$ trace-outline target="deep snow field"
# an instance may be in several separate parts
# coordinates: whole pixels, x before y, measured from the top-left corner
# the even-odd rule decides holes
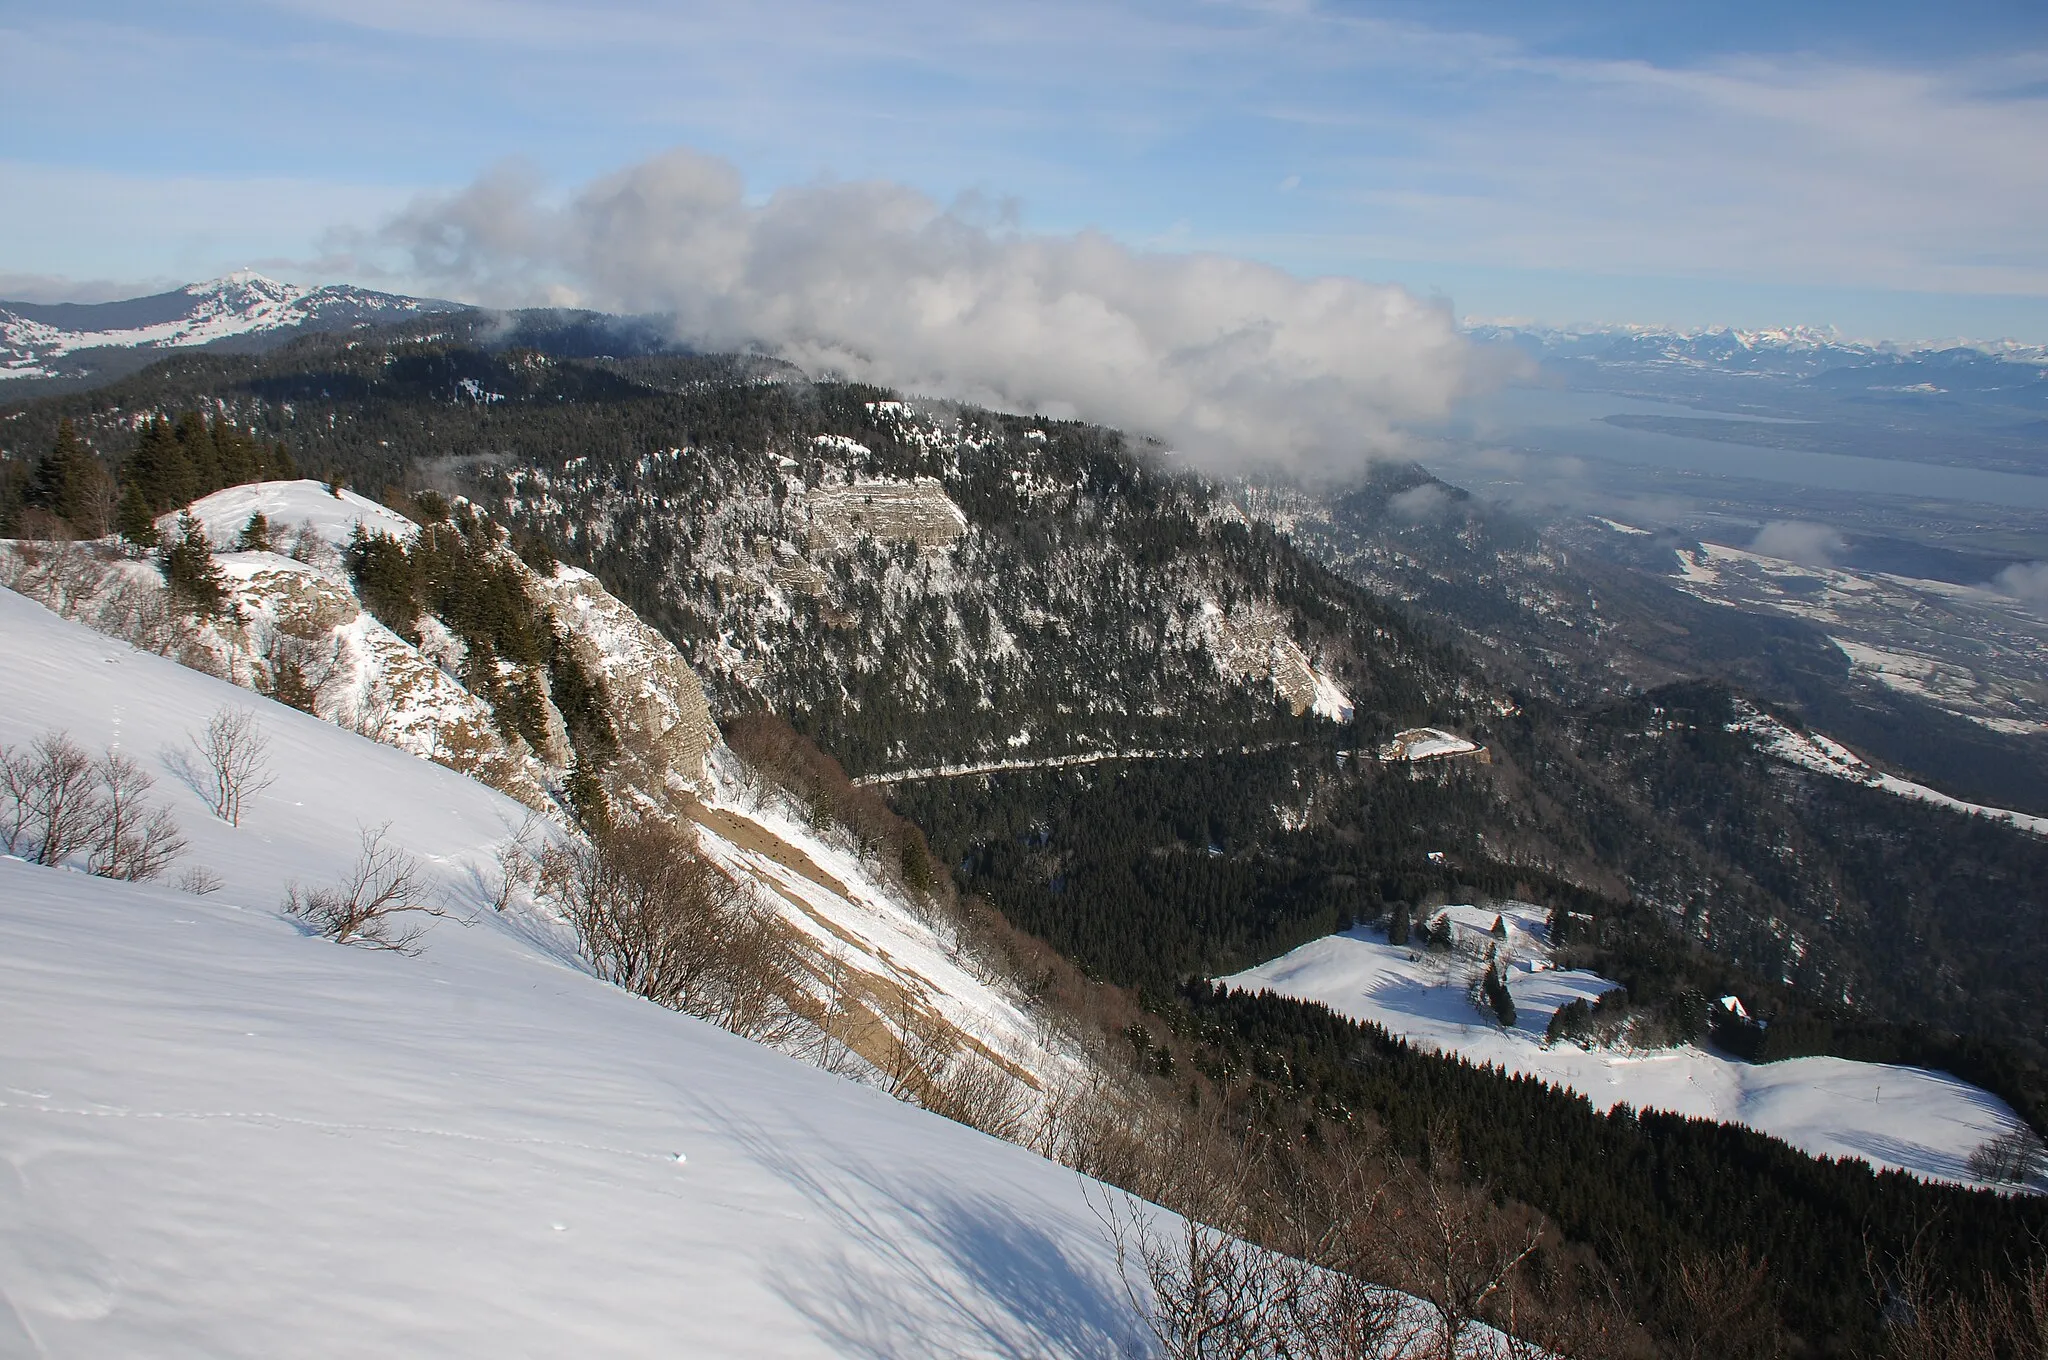
[[[523,905],[493,913],[494,851],[526,818],[526,809],[464,777],[64,621],[10,592],[0,591],[0,742],[20,745],[58,727],[93,753],[114,745],[150,770],[192,847],[161,883],[131,885],[0,858],[0,1353],[58,1356],[565,1355],[816,1356],[1113,1354],[1133,1326],[1079,1176],[1033,1155],[635,998],[587,975],[558,929]],[[420,855],[454,919],[436,921],[418,958],[352,949],[304,933],[277,909],[287,882],[329,883],[354,859],[358,829],[389,823],[391,839]],[[234,829],[217,820],[165,759],[224,705],[259,714],[276,777]],[[172,886],[194,864],[223,881],[204,897]]]
[[[1548,1081],[1584,1094],[1601,1111],[1622,1103],[1746,1125],[1816,1156],[1859,1157],[1881,1168],[1900,1168],[1925,1178],[1974,1185],[1965,1160],[1983,1141],[2023,1127],[2014,1112],[1999,1098],[1941,1072],[1813,1056],[1753,1066],[1700,1045],[1640,1052],[1586,1050],[1565,1041],[1545,1048],[1543,1037],[1553,1013],[1576,998],[1595,999],[1618,985],[1589,972],[1549,969],[1545,914],[1538,908],[1514,903],[1500,912],[1465,905],[1448,908],[1465,938],[1481,939],[1499,913],[1509,928],[1508,988],[1517,1008],[1517,1025],[1505,1030],[1468,1001],[1469,977],[1481,966],[1475,957],[1387,944],[1384,931],[1366,926],[1311,942],[1275,960],[1220,980],[1235,988],[1263,990],[1324,1004],[1348,1017],[1377,1024],[1412,1043]]]

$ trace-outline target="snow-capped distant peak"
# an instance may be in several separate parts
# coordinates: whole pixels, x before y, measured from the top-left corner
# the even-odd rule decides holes
[[[449,310],[450,304],[370,291],[345,285],[309,286],[278,281],[248,268],[154,296],[100,304],[36,304],[0,301],[0,377],[53,377],[79,368],[68,356],[91,350],[184,348],[202,346],[241,336],[342,326],[418,313]]]
[[[1958,339],[1907,341],[1850,337],[1832,325],[1795,324],[1749,329],[1721,325],[1688,327],[1628,323],[1545,326],[1518,319],[1467,318],[1461,323],[1467,333],[1481,340],[1532,346],[1545,354],[1629,362],[1654,362],[1723,366],[1753,359],[1868,361],[1958,350],[1974,351],[1988,358],[2033,364],[2048,364],[2048,348],[2007,339],[1990,341]]]

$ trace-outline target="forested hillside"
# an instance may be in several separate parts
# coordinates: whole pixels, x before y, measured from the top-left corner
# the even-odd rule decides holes
[[[1998,1251],[2034,1230],[2033,1208],[1824,1167],[1752,1135],[1593,1116],[1572,1098],[1392,1047],[1297,1006],[1233,1001],[1185,984],[1251,965],[1352,921],[1417,919],[1442,902],[1520,899],[1549,910],[1559,943],[1613,979],[1671,1042],[1707,1038],[1711,999],[1736,993],[1782,1042],[1724,1032],[1762,1058],[1815,1050],[1949,1066],[2048,1124],[2048,1002],[2027,983],[2042,963],[2048,840],[1774,762],[1740,724],[1734,691],[1691,680],[1624,697],[1593,686],[1572,599],[1519,591],[1552,549],[1543,539],[1463,539],[1470,587],[1397,588],[1402,573],[1344,579],[1288,536],[1285,516],[1250,507],[1112,430],[919,402],[750,359],[663,355],[583,318],[529,317],[498,330],[459,317],[375,335],[307,338],[271,356],[181,356],[107,388],[0,410],[0,508],[11,526],[64,520],[83,534],[136,525],[122,498],[161,508],[166,447],[185,448],[192,492],[209,489],[198,449],[227,449],[409,507],[422,490],[468,494],[511,528],[510,550],[584,567],[674,641],[704,677],[721,720],[773,709],[857,775],[878,780],[958,883],[1101,980],[1138,990],[1157,1011],[1161,1047],[1132,1039],[1137,1061],[1179,1099],[1221,1101],[1272,1139],[1314,1139],[1325,1121],[1385,1129],[1405,1155],[1430,1155],[1416,1130],[1445,1119],[1461,1130],[1468,1175],[1539,1211],[1645,1291],[1653,1324],[1684,1260],[1747,1249],[1785,1262],[1767,1306],[1807,1339],[1874,1335],[1881,1305],[1850,1267],[1866,1229],[1902,1253],[1925,1215],[1987,1214]],[[370,608],[403,620],[425,599],[494,657],[544,676],[566,722],[578,685],[551,671],[551,640],[503,615],[454,522],[407,554],[358,543],[349,562]],[[1727,1186],[1733,1202],[1791,1206],[1774,1238],[1742,1214],[1709,1223],[1677,1206],[1704,1185]],[[1470,739],[1473,753],[1413,762],[1382,751],[1395,732],[1422,724]],[[1533,619],[1558,660],[1509,666]],[[1485,609],[1498,611],[1494,653],[1466,651]],[[1972,1246],[1942,1265],[1959,1282],[1990,1260]],[[1426,481],[1360,491],[1384,508]],[[1663,1207],[1656,1224],[1629,1226],[1645,1195]],[[518,733],[519,695],[492,701]],[[587,713],[579,753],[602,726]]]

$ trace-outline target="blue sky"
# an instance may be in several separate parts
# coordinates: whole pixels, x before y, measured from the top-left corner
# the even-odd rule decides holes
[[[1886,4],[1332,3],[901,3],[883,6],[773,0],[747,6],[524,0],[70,0],[62,6],[3,0],[0,35],[0,295],[112,295],[252,265],[303,278],[378,268],[393,285],[435,284],[374,253],[377,228],[418,196],[451,192],[511,160],[562,194],[678,146],[730,161],[755,199],[824,180],[889,180],[999,227],[1059,235],[1093,227],[1140,251],[1218,251],[1294,271],[1401,283],[1468,316],[1696,325],[1834,324],[1868,338],[2048,337],[2048,7],[2037,3]]]

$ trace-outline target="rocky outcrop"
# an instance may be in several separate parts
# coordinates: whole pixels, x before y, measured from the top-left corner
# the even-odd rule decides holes
[[[845,549],[864,536],[889,541],[910,541],[922,549],[942,547],[966,534],[967,518],[935,478],[919,478],[912,481],[868,480],[812,488],[803,498],[803,513],[808,517],[807,542],[814,549]]]
[[[559,566],[551,576],[531,574],[530,591],[549,608],[585,668],[604,683],[623,758],[630,763],[629,780],[650,793],[679,785],[697,792],[706,787],[706,760],[720,739],[699,679],[675,646],[609,593],[588,571]]]

